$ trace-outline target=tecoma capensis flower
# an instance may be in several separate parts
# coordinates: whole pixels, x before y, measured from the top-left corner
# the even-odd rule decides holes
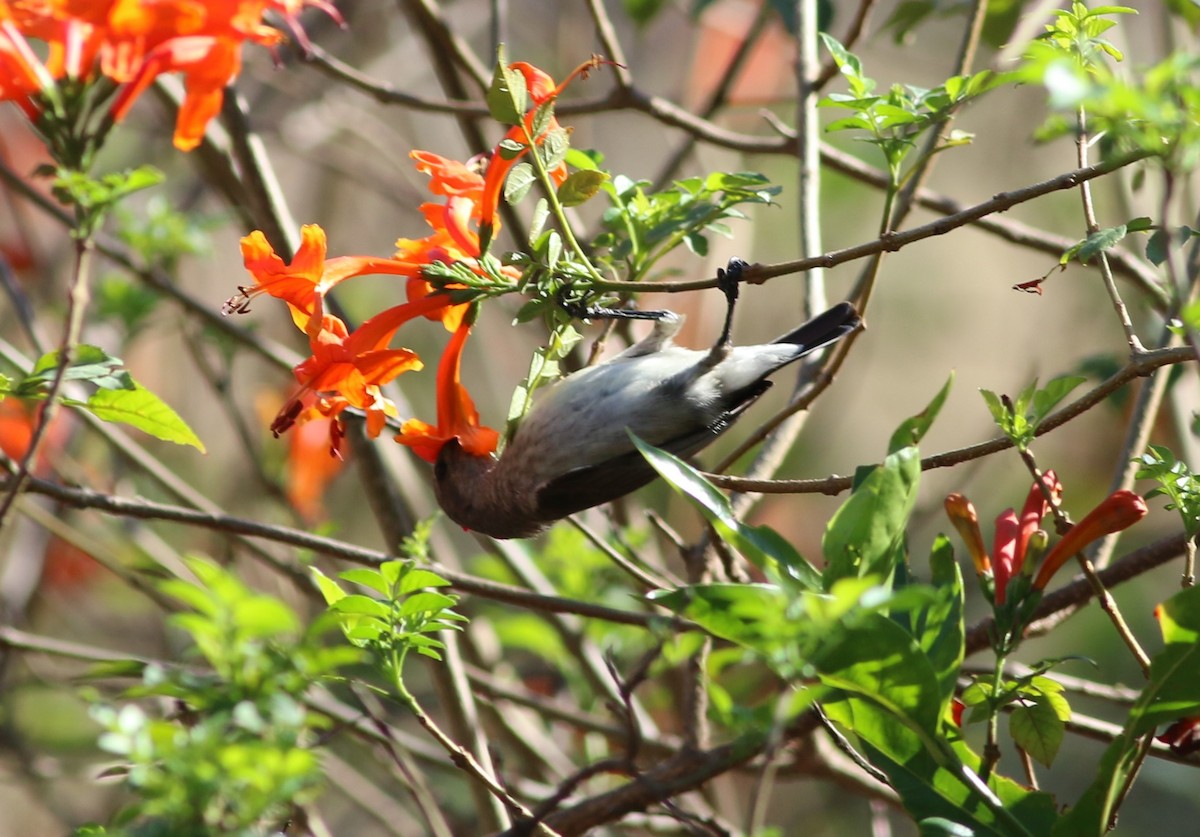
[[[962,538],[978,575],[982,577],[991,575],[991,562],[985,547],[979,526],[977,513],[972,503],[963,494],[953,493],[946,497],[944,504],[946,512],[951,522]]]
[[[309,224],[301,227],[301,243],[290,263],[286,263],[276,253],[261,231],[254,231],[240,240],[244,265],[257,282],[253,287],[238,286],[239,294],[226,301],[223,311],[227,314],[235,312],[245,313],[252,299],[264,293],[282,300],[290,306],[293,319],[301,330],[306,330],[318,298],[346,279],[364,275],[381,274],[411,276],[419,272],[419,265],[395,259],[368,257],[341,257],[327,258],[327,242],[325,232],[320,226]]]
[[[333,315],[313,316],[307,325],[312,355],[294,368],[294,374],[302,389],[281,411],[271,429],[277,435],[285,431],[301,416],[298,406],[308,392],[327,397],[317,403],[324,415],[336,415],[349,406],[366,412],[368,435],[378,437],[388,417],[396,416],[396,409],[390,400],[383,397],[379,389],[403,372],[419,370],[424,365],[415,353],[405,348],[387,348],[397,330],[407,322],[450,303],[445,294],[434,294],[416,301],[394,306],[369,319],[352,332],[348,331],[343,321]],[[314,330],[312,323],[319,321],[322,325]]]
[[[219,111],[226,88],[240,72],[242,46],[248,42],[272,48],[284,39],[283,33],[263,23],[263,14],[270,9],[282,15],[303,45],[307,43],[296,17],[305,4],[323,9],[341,23],[341,18],[330,3],[319,0],[160,0],[58,0],[54,2],[27,3],[0,2],[0,97],[21,100],[32,119],[37,117],[36,105],[27,98],[47,88],[54,80],[64,77],[86,81],[100,74],[121,86],[109,112],[116,122],[124,118],[134,102],[161,74],[179,72],[184,76],[185,95],[176,122],[174,144],[186,152],[200,143],[209,120]],[[25,36],[46,42],[48,56],[43,66],[23,44]]]
[[[1033,589],[1044,589],[1055,573],[1073,556],[1081,552],[1091,543],[1107,535],[1124,530],[1140,520],[1148,513],[1147,505],[1141,496],[1130,490],[1120,490],[1110,495],[1085,516],[1080,522],[1073,526],[1045,557],[1033,583]]]
[[[417,455],[429,462],[435,462],[441,449],[452,440],[465,452],[476,457],[486,457],[497,448],[499,437],[497,431],[480,425],[478,412],[465,388],[461,385],[461,359],[463,347],[470,329],[470,323],[462,323],[455,332],[442,356],[439,366],[436,386],[438,422],[436,426],[414,419],[405,422],[400,433],[395,437],[398,442],[412,448]]]
[[[525,80],[530,103],[523,125],[513,125],[493,151],[488,166],[483,190],[480,200],[481,206],[480,236],[485,249],[490,243],[498,226],[497,212],[504,182],[509,172],[529,150],[526,137],[534,133],[533,124],[535,115],[542,106],[555,99],[576,76],[585,78],[590,71],[603,63],[601,59],[594,57],[572,71],[562,83],[557,85],[549,74],[526,62],[511,62],[508,69],[518,72]],[[561,127],[552,116],[541,133],[533,137],[534,144],[540,144],[548,133]],[[560,185],[567,177],[566,164],[559,164],[549,172],[555,183]],[[511,147],[514,143],[523,147],[520,151],[512,155],[500,152],[502,147]]]

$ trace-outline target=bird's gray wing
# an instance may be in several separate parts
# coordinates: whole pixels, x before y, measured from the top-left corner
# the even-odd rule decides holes
[[[574,469],[546,482],[537,491],[537,507],[540,515],[547,521],[560,519],[569,515],[619,498],[653,481],[658,475],[637,449],[632,449],[594,465]],[[659,448],[682,458],[686,458],[702,450],[732,425],[751,404],[771,386],[771,382],[764,380],[731,399],[735,406],[711,423],[658,444]]]

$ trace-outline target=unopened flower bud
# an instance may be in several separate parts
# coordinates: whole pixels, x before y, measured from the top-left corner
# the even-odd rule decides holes
[[[977,574],[981,576],[988,576],[992,572],[990,560],[987,553],[979,526],[977,513],[972,503],[963,494],[953,493],[945,498],[944,504],[947,515],[962,539],[972,560]]]
[[[1019,573],[1032,579],[1040,558],[1046,551],[1049,541],[1049,534],[1043,529],[1036,529],[1029,537],[1026,548],[1025,558]]]
[[[1077,554],[1094,541],[1109,534],[1122,531],[1142,519],[1149,512],[1145,501],[1140,495],[1128,490],[1120,490],[1110,495],[1090,512],[1063,537],[1047,555],[1033,583],[1034,589],[1043,589],[1060,567],[1071,557]]]
[[[992,559],[995,576],[995,589],[994,600],[996,605],[1003,605],[1006,599],[1006,591],[1009,581],[1019,569],[1018,560],[1017,547],[1017,541],[1020,530],[1020,523],[1014,510],[1010,508],[997,517],[995,523]]]

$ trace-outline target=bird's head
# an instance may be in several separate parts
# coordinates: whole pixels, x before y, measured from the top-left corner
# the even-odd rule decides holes
[[[434,464],[435,491],[439,504],[448,517],[466,529],[500,539],[534,536],[546,527],[545,521],[532,519],[522,500],[519,478],[502,484],[495,477],[500,462],[492,455],[478,456],[467,451],[453,438],[442,447]]]

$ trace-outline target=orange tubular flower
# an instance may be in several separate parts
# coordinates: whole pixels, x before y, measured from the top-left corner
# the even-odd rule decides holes
[[[524,124],[511,127],[502,141],[521,145],[523,149],[507,159],[500,152],[501,144],[497,145],[491,156],[481,197],[480,237],[485,249],[490,242],[497,226],[496,214],[504,182],[509,172],[528,151],[527,136],[533,135],[533,120],[538,108],[557,97],[576,76],[586,77],[588,73],[602,63],[601,59],[594,57],[575,69],[561,84],[555,85],[553,78],[543,71],[525,62],[512,62],[507,66],[524,77],[531,107],[524,116]],[[533,143],[541,144],[545,134],[560,128],[556,119],[551,118],[542,134],[533,137]],[[567,177],[566,165],[560,164],[550,173],[558,185]]]
[[[319,328],[309,327],[310,345],[313,355],[294,368],[295,377],[302,388],[281,410],[270,429],[277,437],[298,421],[305,421],[304,403],[312,393],[328,395],[318,402],[318,413],[331,418],[349,406],[366,412],[368,433],[372,438],[380,434],[388,416],[397,415],[395,406],[381,394],[380,387],[406,371],[422,369],[423,364],[412,350],[386,348],[396,331],[406,322],[448,304],[448,298],[439,293],[423,299],[390,308],[369,319],[350,334],[341,320],[331,315],[322,315]]]
[[[255,287],[238,286],[239,294],[227,300],[223,309],[224,313],[244,313],[255,296],[265,293],[285,301],[291,308],[293,319],[299,328],[306,331],[318,306],[318,300],[333,287],[348,278],[369,274],[418,275],[421,264],[393,259],[365,257],[344,257],[326,258],[327,242],[324,230],[319,225],[306,225],[301,228],[301,244],[290,264],[286,264],[274,251],[262,232],[256,231],[240,240],[245,267],[254,277],[257,283]]]
[[[34,95],[44,87],[53,83],[53,77],[30,47],[21,31],[14,23],[5,5],[0,3],[0,100],[12,100],[21,106],[31,120],[37,120],[39,110],[29,99]]]
[[[1033,582],[1033,589],[1043,590],[1048,582],[1064,563],[1094,541],[1104,536],[1124,530],[1140,520],[1147,514],[1148,508],[1143,498],[1134,492],[1127,490],[1120,490],[1110,495],[1073,527],[1047,554]]]
[[[446,158],[431,152],[413,149],[408,156],[416,162],[417,171],[430,175],[429,189],[432,194],[448,197],[466,197],[478,204],[482,195],[484,184],[484,177],[468,164]]]
[[[994,601],[997,606],[1005,603],[1008,582],[1017,572],[1024,557],[1023,553],[1018,554],[1017,545],[1020,525],[1014,510],[1010,508],[1004,511],[995,521],[992,560],[995,576],[995,584]]]
[[[486,456],[496,449],[499,438],[497,431],[480,425],[478,413],[468,393],[461,383],[461,354],[472,325],[464,322],[455,332],[442,356],[438,369],[437,390],[438,423],[436,427],[416,419],[405,422],[400,433],[395,437],[396,441],[412,448],[417,455],[429,462],[435,462],[442,446],[456,438],[465,451],[477,456]]]
[[[1038,530],[1044,517],[1050,511],[1050,505],[1040,486],[1036,481],[1031,487],[1019,519],[1012,509],[1007,510],[996,520],[993,559],[995,570],[995,604],[1000,605],[1005,604],[1007,587],[1010,580],[1021,572],[1026,559],[1031,539]],[[1056,501],[1061,495],[1063,486],[1052,469],[1042,475],[1042,483]]]
[[[1017,542],[1016,553],[1018,561],[1013,570],[1014,575],[1020,571],[1032,535],[1040,526],[1043,518],[1050,510],[1050,505],[1037,481],[1031,487],[1020,516],[1020,529]],[[1054,470],[1048,470],[1043,473],[1041,482],[1056,502],[1061,498],[1063,487]]]
[[[281,32],[262,23],[262,15],[269,7],[279,11],[297,31],[296,16],[305,2],[294,0],[209,0],[200,4],[194,0],[162,0],[153,4],[137,0],[115,0],[107,22],[108,30],[101,56],[103,73],[126,85],[113,105],[113,119],[121,121],[133,103],[157,76],[170,72],[183,73],[186,95],[177,118],[174,145],[185,152],[199,145],[209,120],[219,112],[225,89],[241,70],[241,47],[248,41],[272,48],[284,39]],[[328,2],[310,2],[340,20]]]
[[[991,564],[983,542],[976,511],[972,503],[963,494],[953,493],[946,497],[944,504],[946,512],[951,522],[962,538],[972,559],[977,574],[983,576],[991,574]]]
[[[324,513],[322,498],[329,483],[342,468],[343,462],[337,450],[337,444],[340,440],[337,418],[326,418],[315,405],[312,420],[298,419],[299,426],[291,433],[287,463],[286,494],[293,506],[308,522],[314,522],[322,517]]]

